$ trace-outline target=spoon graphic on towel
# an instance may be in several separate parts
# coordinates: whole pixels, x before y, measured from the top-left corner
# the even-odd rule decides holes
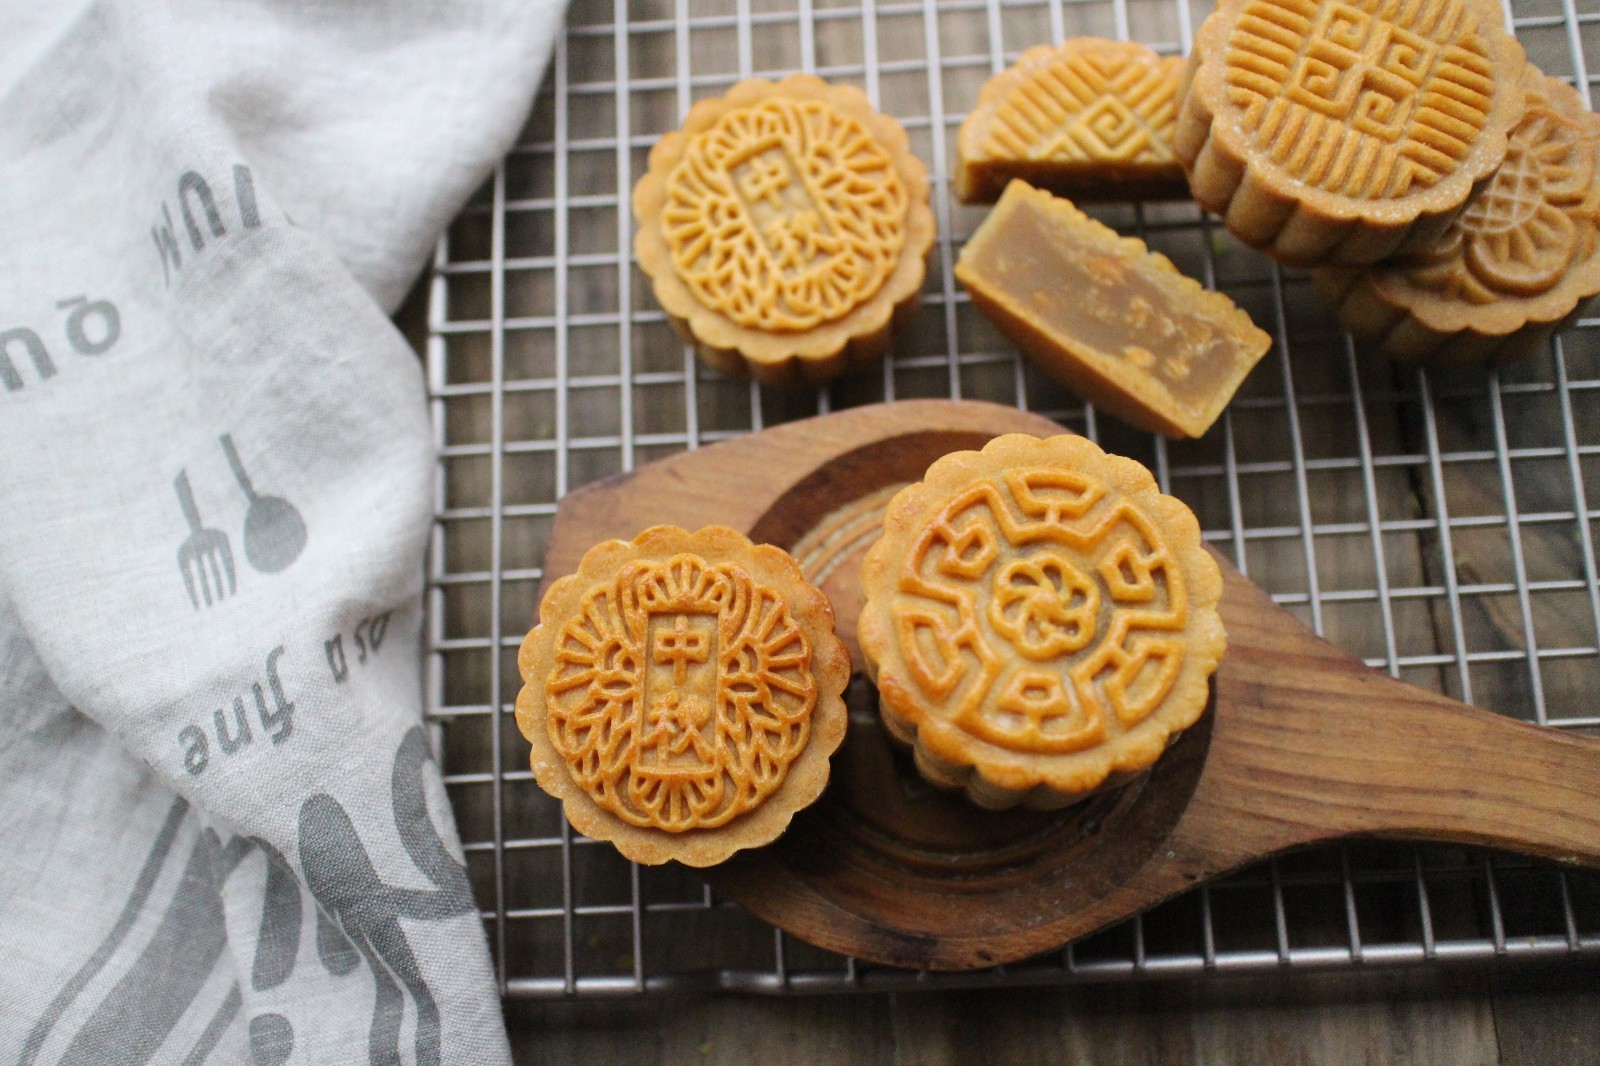
[[[258,495],[237,452],[230,434],[224,434],[219,439],[235,478],[246,495],[248,502],[244,532],[244,547],[246,558],[255,569],[264,573],[276,573],[285,569],[295,561],[305,546],[307,533],[303,519],[295,507],[282,497]]]

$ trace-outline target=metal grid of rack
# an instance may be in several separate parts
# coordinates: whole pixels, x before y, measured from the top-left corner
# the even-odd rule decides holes
[[[1268,969],[1600,953],[1600,878],[1461,848],[1358,843],[1282,857],[1213,883],[1054,954],[997,970],[950,977],[875,967],[813,948],[760,923],[679,867],[641,869],[574,833],[532,781],[510,709],[518,687],[515,652],[534,612],[544,546],[557,501],[569,490],[658,457],[813,413],[897,397],[958,396],[1025,405],[1144,463],[1199,515],[1206,537],[1309,625],[1382,671],[1500,712],[1569,730],[1600,727],[1600,604],[1592,500],[1600,486],[1600,318],[1583,319],[1544,355],[1496,374],[1415,372],[1355,348],[1298,275],[1237,244],[1192,204],[1128,205],[1094,212],[1243,305],[1276,343],[1216,428],[1201,441],[1173,444],[1106,419],[1018,359],[953,283],[953,257],[982,215],[948,197],[955,130],[983,81],[1031,45],[1081,35],[1134,39],[1180,55],[1211,5],[1180,0],[616,0],[611,4],[575,2],[524,137],[440,244],[431,281],[427,370],[440,459],[427,632],[427,708],[505,996],[520,998],[719,988],[771,992],[1041,983]],[[816,393],[774,392],[703,369],[672,333],[632,260],[629,193],[650,146],[697,100],[744,78],[796,70],[854,83],[905,125],[930,172],[939,231],[920,313],[887,362]],[[1517,0],[1506,14],[1535,62],[1591,93],[1590,58],[1600,59],[1600,0]]]

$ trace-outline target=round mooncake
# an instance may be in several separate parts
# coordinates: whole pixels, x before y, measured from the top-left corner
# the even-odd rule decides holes
[[[538,624],[522,643],[518,662],[525,684],[515,704],[517,724],[532,746],[531,766],[539,786],[562,802],[568,820],[585,835],[612,842],[625,857],[649,865],[674,860],[699,868],[719,863],[738,850],[772,842],[795,813],[819,797],[828,779],[830,758],[844,738],[847,716],[842,696],[850,671],[848,654],[833,633],[833,611],[823,594],[805,582],[795,561],[776,547],[754,545],[736,530],[712,525],[695,533],[658,525],[630,541],[605,541],[586,552],[576,573],[554,582],[541,601]]]
[[[869,672],[879,689],[881,716],[890,733],[913,748],[918,772],[937,786],[963,789],[973,802],[987,808],[1058,808],[1130,779],[1158,759],[1172,736],[1196,722],[1208,703],[1209,679],[1226,644],[1218,607],[1222,586],[1219,568],[1202,546],[1198,524],[1184,503],[1160,493],[1149,471],[1133,460],[1107,454],[1083,437],[1005,435],[981,450],[948,454],[892,500],[885,514],[883,535],[864,559],[859,640]]]
[[[1387,257],[1406,246],[1432,241],[1485,185],[1506,155],[1508,134],[1522,116],[1523,49],[1505,28],[1502,8],[1491,0],[1423,0],[1399,5],[1382,0],[1222,0],[1197,33],[1174,141],[1198,203],[1221,216],[1232,234],[1292,266],[1361,265]]]
[[[670,320],[711,366],[775,385],[819,384],[887,352],[894,327],[908,318],[919,296],[935,228],[925,167],[912,153],[904,129],[874,109],[860,90],[794,74],[775,83],[757,79],[739,82],[723,97],[701,101],[691,109],[681,129],[662,138],[650,152],[648,170],[634,188],[635,255]]]
[[[1528,111],[1512,134],[1508,155],[1488,189],[1463,212],[1440,239],[1405,258],[1358,270],[1323,269],[1313,274],[1319,292],[1337,309],[1342,322],[1359,339],[1376,342],[1387,355],[1403,360],[1453,366],[1502,363],[1547,349],[1550,337],[1581,311],[1587,300],[1600,293],[1600,116],[1588,110],[1574,88],[1529,66],[1523,79]]]

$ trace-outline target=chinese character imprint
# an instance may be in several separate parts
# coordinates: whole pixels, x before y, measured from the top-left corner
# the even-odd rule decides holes
[[[817,692],[807,640],[780,596],[733,562],[713,565],[690,553],[661,562],[636,562],[587,595],[581,613],[562,630],[545,688],[549,736],[579,785],[601,806],[631,824],[677,831],[720,826],[759,805],[781,785],[790,765],[805,747]]]
[[[700,302],[741,326],[761,330],[804,330],[842,318],[875,295],[893,272],[906,239],[907,193],[890,155],[857,119],[840,113],[823,101],[778,98],[728,112],[717,124],[694,139],[668,181],[663,227],[676,272]]]

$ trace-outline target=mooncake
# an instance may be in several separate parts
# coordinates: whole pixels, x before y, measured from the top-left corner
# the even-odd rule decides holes
[[[1160,493],[1149,471],[1133,460],[1107,454],[1083,437],[1005,435],[981,449],[947,454],[889,503],[883,533],[863,562],[859,641],[888,732],[913,748],[918,771],[936,786],[959,789],[982,808],[1059,808],[1131,779],[1153,764],[1173,736],[1196,722],[1208,704],[1209,680],[1226,645],[1218,608],[1222,586],[1219,568],[1202,546],[1197,521],[1180,501]]]
[[[920,293],[935,228],[925,167],[911,152],[905,131],[894,120],[874,110],[859,89],[794,74],[776,83],[758,79],[739,82],[724,97],[700,101],[690,110],[681,129],[662,138],[650,152],[648,170],[634,187],[635,254],[669,320],[711,366],[776,385],[819,384],[887,352],[894,328],[908,318]]]
[[[541,601],[538,624],[521,644],[518,662],[525,683],[516,702],[516,723],[532,747],[531,766],[539,786],[562,802],[569,822],[588,837],[610,841],[625,857],[648,865],[674,860],[697,868],[719,863],[738,850],[770,843],[822,791],[847,723],[842,695],[850,672],[849,656],[833,633],[833,612],[824,595],[803,580],[795,561],[776,547],[754,545],[736,530],[711,525],[695,533],[659,525],[630,541],[605,541],[586,552],[576,573],[554,582]]]
[[[1073,37],[1060,45],[1030,48],[1011,66],[988,81],[959,131],[955,190],[963,203],[993,203],[1013,177],[1079,200],[1130,200],[1189,196],[1186,179],[1172,144],[1185,61],[1179,57],[1162,57],[1139,43]]]
[[[1522,80],[1527,112],[1512,134],[1507,157],[1489,186],[1436,242],[1405,259],[1358,270],[1320,269],[1314,276],[1319,292],[1334,305],[1347,328],[1360,339],[1377,342],[1382,350],[1395,358],[1441,364],[1498,363],[1535,353],[1600,289],[1600,117],[1585,108],[1575,89],[1528,66]]]
[[[1271,338],[1223,294],[1207,290],[1134,238],[1123,238],[1067,202],[1015,179],[987,218],[963,247],[954,272],[978,307],[1030,358],[1091,402],[1137,426],[1174,437],[1203,435],[1271,344]]]
[[[1202,25],[1195,42],[1174,143],[1198,203],[1221,216],[1231,233],[1292,266],[1365,265],[1408,246],[1433,241],[1489,179],[1504,157],[1509,133],[1524,111],[1519,82],[1525,61],[1521,47],[1505,29],[1501,5],[1489,0],[1225,0]]]

